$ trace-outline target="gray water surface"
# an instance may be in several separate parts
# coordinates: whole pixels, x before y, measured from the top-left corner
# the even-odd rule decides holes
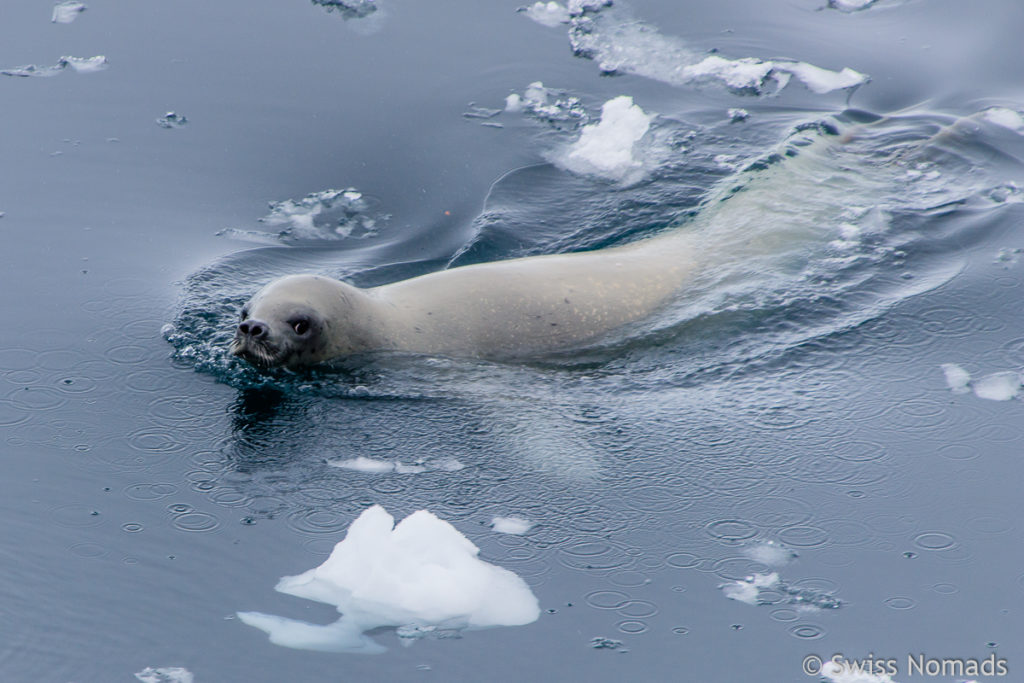
[[[593,13],[598,42],[614,52],[616,75],[601,74],[612,53],[573,56],[570,25],[542,26],[508,3],[379,1],[377,11],[353,19],[306,1],[137,3],[94,0],[68,25],[50,22],[50,5],[14,0],[0,11],[0,71],[103,55],[106,69],[0,76],[0,269],[0,426],[6,470],[0,503],[0,677],[5,681],[132,681],[145,667],[185,667],[198,681],[802,681],[805,656],[896,659],[901,683],[913,680],[906,657],[1004,659],[1012,681],[1024,662],[1020,399],[993,401],[973,392],[987,375],[1024,369],[1021,239],[1024,139],[1005,116],[1024,109],[1019,73],[1024,8],[1017,2],[885,1],[848,13],[814,0],[677,3],[637,0]],[[622,244],[667,229],[703,230],[731,261],[645,325],[596,347],[519,364],[398,356],[362,358],[302,376],[256,373],[225,354],[239,305],[263,283],[286,272],[318,271],[369,286],[453,265]],[[492,562],[521,575],[541,601],[536,623],[401,644],[392,629],[373,634],[389,651],[376,657],[279,648],[234,615],[252,609],[326,625],[336,610],[273,591],[277,579],[318,566],[361,511],[374,503],[400,518],[424,508],[453,523]],[[610,99],[624,94],[654,115],[642,179],[628,185],[563,169],[561,156]],[[816,93],[795,78],[750,89],[681,78],[672,70],[683,54],[805,63],[869,76],[861,86]],[[350,188],[359,201],[338,199],[305,231],[279,219],[306,196]],[[539,80],[550,90],[551,112],[504,112],[505,98]],[[356,457],[426,465],[425,472],[369,474],[326,464]],[[775,571],[782,581],[751,604],[727,598],[725,586]],[[820,226],[765,252],[744,252],[748,233],[772,245],[778,227]],[[513,514],[534,523],[522,537],[495,533],[491,518]],[[973,377],[964,394],[948,387],[941,365],[957,364]],[[994,680],[950,671],[926,680]]]

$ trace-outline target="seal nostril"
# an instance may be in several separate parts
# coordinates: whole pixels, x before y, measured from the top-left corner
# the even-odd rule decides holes
[[[250,320],[241,322],[237,328],[241,334],[256,339],[264,338],[268,333],[268,327],[263,323],[259,321]]]

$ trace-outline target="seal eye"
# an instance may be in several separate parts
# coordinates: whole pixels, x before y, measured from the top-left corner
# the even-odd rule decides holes
[[[240,315],[240,319],[241,321],[245,321],[249,316],[249,312],[247,308],[243,308]]]
[[[306,334],[309,330],[310,326],[309,321],[305,319],[299,319],[290,322],[291,325],[296,334],[301,336]]]

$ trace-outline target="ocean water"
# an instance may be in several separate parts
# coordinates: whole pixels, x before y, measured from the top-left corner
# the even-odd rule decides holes
[[[12,0],[0,12],[0,273],[0,443],[6,472],[0,498],[0,679],[7,681],[197,681],[846,680],[839,669],[816,670],[815,657],[869,662],[871,680],[987,680],[984,662],[1024,668],[1020,612],[1024,579],[1019,493],[1021,427],[1024,96],[1019,77],[1024,6],[1008,0],[717,2],[543,3],[306,2],[40,3]],[[708,267],[652,318],[586,347],[512,363],[380,353],[305,373],[256,372],[225,352],[241,304],[265,282],[289,272],[322,272],[366,287],[468,263],[620,245],[678,229],[693,233]],[[375,504],[401,520],[422,509],[451,524],[410,555],[390,551],[382,531],[344,580],[366,587],[374,552],[407,572],[359,597],[328,587],[312,600],[274,588],[325,563],[351,524]],[[449,542],[471,556],[485,562],[513,573],[537,600],[539,617],[479,622],[415,602],[438,591],[408,589],[455,555],[423,555]],[[380,653],[355,652],[319,628],[275,644],[238,613],[329,627],[343,606],[355,611]]]

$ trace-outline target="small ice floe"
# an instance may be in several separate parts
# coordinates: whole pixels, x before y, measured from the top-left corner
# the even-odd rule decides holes
[[[627,96],[619,96],[604,103],[600,122],[583,127],[579,138],[566,149],[559,153],[554,160],[557,165],[575,173],[598,176],[625,184],[638,181],[646,174],[647,166],[635,147],[647,132],[654,116],[646,113]]]
[[[1019,260],[1023,249],[1016,247],[1004,247],[999,250],[996,255],[993,262],[1002,265],[1007,268],[1016,264]]]
[[[834,9],[845,12],[852,12],[867,9],[879,0],[829,0],[828,7]]]
[[[773,68],[778,71],[790,73],[803,83],[811,91],[818,94],[822,94],[838,90],[852,88],[866,83],[869,79],[865,74],[856,71],[847,67],[837,72],[826,69],[804,62],[792,62],[778,61],[773,63]]]
[[[55,65],[51,66],[26,65],[4,70],[0,70],[0,74],[15,77],[50,77],[60,74],[69,67],[76,72],[85,73],[104,71],[110,64],[105,56],[100,55],[89,58],[82,58],[70,56],[61,57]]]
[[[1019,112],[1015,110],[1003,107],[992,107],[985,110],[981,113],[982,118],[991,123],[1013,131],[1019,134],[1024,134],[1024,116]]]
[[[730,122],[734,123],[744,121],[749,118],[750,114],[746,109],[738,108],[730,108],[727,112]]]
[[[67,1],[57,3],[52,10],[51,23],[70,24],[77,18],[79,14],[85,11],[87,7],[84,3],[76,0],[65,0]]]
[[[526,533],[533,527],[533,523],[527,519],[515,516],[503,517],[497,516],[492,519],[491,526],[496,532],[505,534],[516,535],[521,535]]]
[[[969,372],[959,365],[951,363],[945,363],[940,366],[943,372],[948,387],[955,393],[968,393],[970,389],[971,376]]]
[[[364,237],[375,233],[379,222],[387,221],[391,216],[372,213],[370,200],[357,189],[351,187],[344,189],[330,189],[312,193],[299,200],[286,200],[269,203],[270,213],[258,220],[271,228],[278,228],[277,232],[269,232],[229,228],[216,233],[221,236],[265,244],[284,244],[304,240],[336,240],[351,237]]]
[[[193,683],[194,679],[194,675],[188,670],[182,667],[148,667],[143,670],[134,674],[137,679],[143,683]]]
[[[410,464],[374,459],[360,456],[356,458],[341,460],[328,460],[327,464],[332,467],[372,474],[379,473],[415,474],[430,471],[439,471],[454,472],[463,469],[464,465],[455,458],[442,458],[431,461],[423,461]]]
[[[957,364],[947,363],[940,366],[944,374],[947,385],[954,393],[967,393],[972,390],[976,397],[989,400],[1006,401],[1016,398],[1022,386],[1022,376],[1020,372],[1012,371],[1004,371],[993,373],[977,379],[973,379],[967,370]]]
[[[736,581],[722,586],[722,591],[727,598],[753,605],[762,604],[760,596],[762,590],[774,588],[780,584],[779,573],[773,572],[769,574],[756,573],[744,579]]]
[[[105,56],[100,55],[89,58],[81,58],[70,56],[63,56],[57,64],[63,68],[69,66],[77,72],[84,73],[90,73],[104,70],[109,67],[109,62]]]
[[[276,587],[279,592],[336,606],[342,618],[326,626],[255,612],[238,612],[240,620],[267,633],[274,644],[300,649],[356,653],[379,653],[386,649],[365,633],[384,627],[394,628],[404,645],[423,637],[450,637],[462,630],[530,624],[540,616],[538,601],[524,581],[513,572],[479,560],[477,547],[448,523],[423,509],[397,523],[381,506],[369,507],[352,523],[346,535],[323,564],[300,575],[281,578]]]
[[[888,673],[875,673],[871,670],[867,670],[864,664],[855,665],[854,663],[845,661],[836,661],[831,659],[821,663],[820,678],[828,683],[896,683]],[[878,669],[883,670],[880,663]],[[968,681],[964,683],[977,683]]]
[[[1005,371],[991,374],[972,382],[972,386],[975,396],[988,400],[1005,401],[1015,398],[1019,393],[1021,386],[1021,373],[1012,371]]]
[[[521,95],[513,93],[506,97],[504,111],[511,113],[521,113],[537,120],[564,128],[575,128],[588,122],[589,118],[580,98],[547,88],[539,81],[530,84]]]
[[[490,119],[502,114],[502,109],[497,109],[478,106],[472,103],[471,103],[468,110],[463,113],[463,117],[469,119]]]
[[[797,556],[793,551],[773,541],[769,540],[744,547],[742,551],[745,556],[754,561],[769,566],[781,566],[788,563]]]
[[[616,639],[598,636],[591,639],[590,644],[593,649],[610,650],[624,652],[628,652],[624,646],[623,641]]]
[[[867,76],[848,68],[835,72],[803,62],[788,60],[766,60],[754,57],[729,58],[692,49],[681,39],[661,34],[655,27],[628,16],[622,8],[608,0],[570,0],[566,8],[569,16],[568,33],[571,48],[576,56],[595,61],[603,74],[629,73],[679,86],[711,81],[718,82],[735,91],[760,95],[773,93],[785,87],[794,75],[816,94],[855,87],[867,81]]]
[[[568,9],[564,6],[555,1],[545,2],[539,1],[528,7],[524,7],[517,10],[524,13],[527,17],[540,24],[549,27],[554,27],[559,25],[568,23],[570,17]]]
[[[753,605],[771,605],[783,603],[814,609],[836,609],[843,605],[841,601],[829,592],[800,587],[784,582],[776,571],[768,574],[756,573],[743,579],[725,584],[720,587],[727,598]]]
[[[168,129],[180,128],[187,124],[188,120],[186,116],[177,113],[173,111],[169,111],[155,121],[157,125],[163,128]]]
[[[329,12],[337,12],[344,20],[364,18],[377,11],[378,7],[375,0],[312,0],[313,4],[323,7]]]

